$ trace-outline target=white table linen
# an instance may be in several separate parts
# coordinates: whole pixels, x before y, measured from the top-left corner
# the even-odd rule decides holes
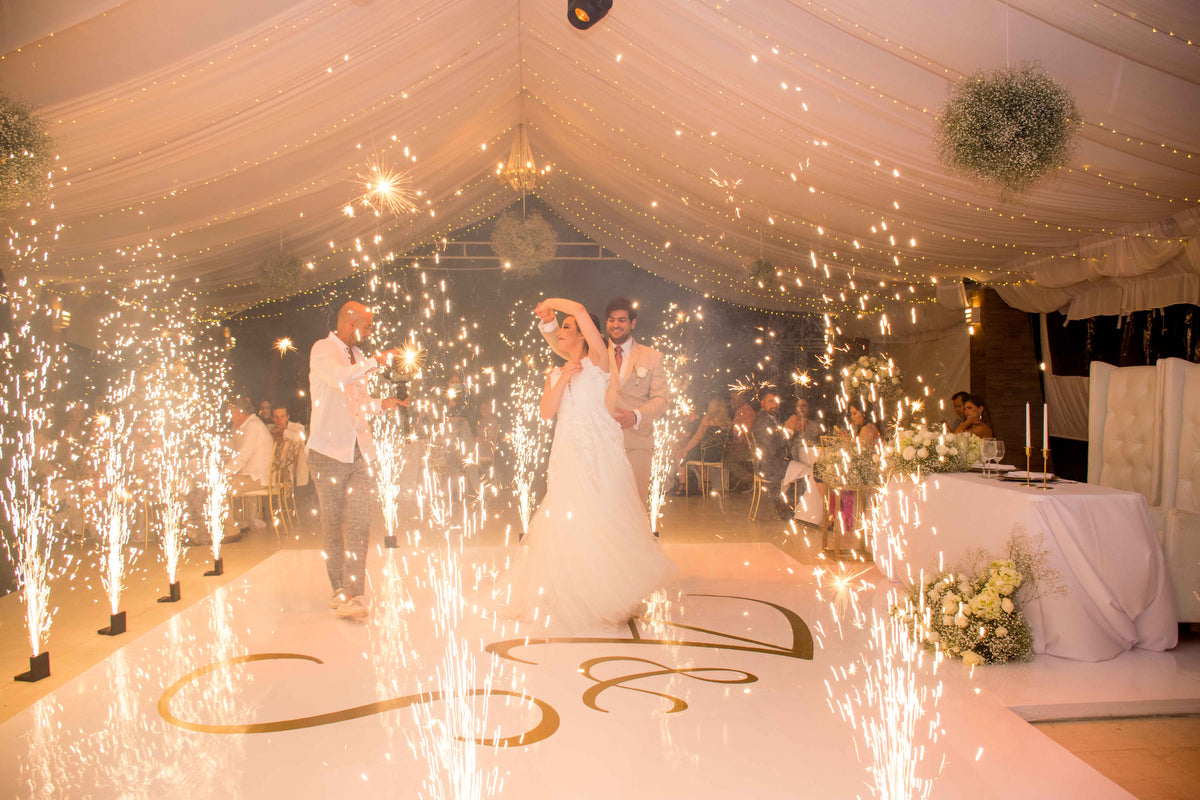
[[[909,480],[893,481],[880,499],[875,519],[880,520],[875,560],[887,576],[908,583],[943,566],[954,569],[971,550],[983,549],[991,558],[1006,557],[1008,539],[1021,528],[1047,550],[1050,566],[1060,572],[1063,592],[1026,603],[1023,611],[1033,633],[1035,652],[1083,661],[1103,661],[1135,648],[1159,651],[1176,646],[1178,633],[1173,589],[1159,540],[1142,494],[1086,484],[1057,483],[1052,491],[1042,491],[1016,483],[960,473],[927,477],[922,486]],[[904,531],[902,544],[896,531]]]

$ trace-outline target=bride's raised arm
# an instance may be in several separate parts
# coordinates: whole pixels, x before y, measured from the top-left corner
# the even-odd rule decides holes
[[[561,298],[550,298],[542,302],[551,309],[574,317],[579,330],[584,337],[588,344],[588,355],[592,362],[604,372],[609,372],[608,349],[602,334],[596,326],[586,308],[580,302]]]

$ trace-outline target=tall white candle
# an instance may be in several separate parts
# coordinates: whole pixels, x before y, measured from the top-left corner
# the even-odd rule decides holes
[[[1049,450],[1048,441],[1048,404],[1043,404],[1043,450]]]
[[[1031,413],[1030,409],[1030,405],[1027,401],[1025,411],[1025,448],[1031,448],[1031,424],[1030,417]]]

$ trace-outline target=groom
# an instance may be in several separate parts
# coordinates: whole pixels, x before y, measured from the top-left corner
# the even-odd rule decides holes
[[[654,447],[653,422],[667,410],[668,388],[661,353],[634,341],[632,335],[637,323],[637,311],[628,299],[619,296],[610,301],[605,310],[606,328],[609,338],[610,365],[618,371],[619,387],[615,417],[624,432],[624,445],[644,505],[648,498]],[[553,311],[546,311],[541,317],[539,329],[556,355],[562,357],[555,334],[558,324]]]

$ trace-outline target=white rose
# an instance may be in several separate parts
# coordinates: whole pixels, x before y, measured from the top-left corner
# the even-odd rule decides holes
[[[956,616],[954,620],[955,625],[960,628],[965,628],[968,626],[969,622],[966,616],[961,614]]]
[[[916,454],[915,449],[911,446],[907,446],[904,450],[902,454],[904,459],[910,461],[914,459]]]
[[[926,639],[928,642],[936,644],[940,641],[940,635],[935,631],[931,631],[926,635]]]
[[[648,374],[648,369],[644,367],[640,366],[636,370],[636,374],[639,379],[644,379]]]
[[[941,619],[943,627],[948,627],[953,624],[953,620],[951,616],[947,615],[943,615]]]
[[[899,377],[892,377],[891,381],[893,385],[899,385],[900,381]]]
[[[957,456],[959,453],[958,449],[955,447],[950,447],[949,450],[949,454],[953,456]]]
[[[870,380],[874,378],[874,374],[872,370],[868,369],[863,372],[863,376],[865,380]]]
[[[939,444],[936,446],[936,450],[939,456],[945,456],[949,452],[949,448],[943,444]]]
[[[1006,613],[1011,613],[1015,610],[1015,606],[1012,600],[1006,597],[1001,601],[1001,606]]]
[[[1003,638],[1007,636],[1008,632],[1007,628],[1002,626],[995,629],[995,633],[998,638]]]
[[[984,662],[982,657],[971,649],[962,653],[962,661],[965,666],[972,667],[982,665]]]
[[[917,452],[917,456],[922,459],[926,458],[928,455],[928,451],[926,447],[921,447]]]
[[[869,365],[870,361],[867,356],[863,356],[858,359],[858,364],[865,366]]]

